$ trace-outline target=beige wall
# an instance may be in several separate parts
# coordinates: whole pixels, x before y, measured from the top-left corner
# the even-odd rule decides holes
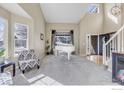
[[[41,58],[45,55],[45,39],[44,37],[44,40],[40,40],[40,33],[43,33],[45,37],[45,25],[46,24],[42,13],[40,7],[40,5],[38,4],[20,4],[21,7],[25,9],[24,10],[33,18],[31,19],[30,19],[20,16],[13,14],[6,10],[2,8],[0,8],[0,17],[2,17],[6,19],[8,23],[8,27],[5,39],[6,41],[5,43],[7,48],[5,49],[8,50],[8,53],[7,53],[10,58],[15,59],[14,54],[14,39],[15,23],[19,23],[24,24],[29,26],[29,37],[28,41],[29,39],[29,45],[28,43],[29,49],[31,48],[35,49],[36,52],[40,59]]]
[[[121,22],[123,26],[124,24],[124,3],[120,5],[122,5],[121,9],[122,7],[122,12],[121,17],[122,21]]]
[[[79,38],[80,43],[79,41],[80,45],[78,46],[80,47],[79,51],[80,49],[80,55],[82,56],[86,55],[86,35],[89,34],[98,34],[103,32],[103,13],[102,8],[103,8],[101,4],[100,6],[100,13],[96,14],[90,14],[88,13],[84,16],[86,17],[83,17],[79,24],[79,29],[80,33]]]
[[[71,24],[67,23],[69,24],[65,23],[66,24],[63,23],[59,24],[61,23],[53,24],[48,23],[47,25],[46,23],[46,41],[49,40],[49,45],[51,45],[51,32],[52,30],[61,31],[67,31],[74,30],[74,44],[76,48],[76,54],[78,54],[78,39],[79,31],[78,24]],[[51,46],[50,47],[51,49]]]
[[[42,58],[45,54],[45,41],[49,40],[50,43],[51,41],[51,30],[55,30],[59,31],[63,30],[64,31],[74,30],[74,43],[76,47],[76,51],[77,55],[79,51],[80,55],[85,55],[86,53],[86,34],[95,34],[111,32],[116,31],[121,27],[121,23],[124,23],[124,21],[121,22],[124,18],[123,19],[124,12],[122,13],[122,16],[119,17],[118,18],[118,24],[116,24],[109,18],[108,13],[114,4],[100,4],[100,13],[98,14],[88,14],[88,13],[83,17],[79,23],[80,24],[66,24],[61,23],[55,24],[47,23],[46,25],[44,17],[40,8],[40,4],[24,4],[20,3],[19,5],[33,18],[31,19],[25,18],[11,13],[6,10],[2,8],[0,8],[0,17],[2,17],[6,19],[8,23],[8,27],[6,37],[6,46],[8,50],[8,55],[12,57],[13,57],[14,47],[13,35],[14,27],[14,23],[20,23],[29,25],[29,48],[34,48],[38,56]],[[46,40],[44,37],[44,40],[40,40],[40,33],[43,33],[46,38]],[[124,5],[122,6],[123,12],[124,10]],[[120,18],[122,17],[122,19]]]
[[[8,58],[8,57],[13,59],[14,60],[15,60],[14,53],[14,33],[15,29],[14,26],[15,28],[15,23],[19,23],[24,24],[29,26],[29,45],[28,43],[29,47],[29,48],[33,48],[33,42],[32,44],[33,36],[33,30],[34,32],[33,27],[33,21],[34,20],[30,19],[20,16],[13,14],[6,10],[2,8],[0,8],[0,17],[6,20],[7,22],[7,26],[8,24],[5,34],[5,46],[6,52],[5,50],[6,54],[5,56]]]
[[[33,35],[34,39],[33,37],[34,41],[33,42],[34,48],[38,56],[41,58],[45,55],[45,23],[46,25],[44,18],[44,17],[41,10],[40,5],[40,4],[31,3],[33,4],[26,3],[28,4],[24,3],[26,4],[22,3],[24,4],[20,3],[22,4],[18,4],[32,17],[34,24]],[[40,40],[40,33],[43,33],[44,35],[44,40]]]
[[[118,30],[119,30],[120,26],[121,27],[123,23],[124,22],[120,20],[123,20],[123,16],[122,15],[124,15],[124,14],[122,11],[122,13],[120,16],[116,17],[112,17],[111,12],[111,8],[116,4],[107,3],[109,4],[105,3],[104,4],[100,4],[100,13],[98,14],[89,14],[87,13],[84,18],[80,21],[79,25],[80,29],[80,53],[81,55],[85,55],[86,53],[86,42],[85,37],[86,39],[86,34],[96,34],[105,33],[114,32]],[[124,6],[122,6],[122,10],[123,12],[124,10]]]
[[[111,8],[116,4],[109,4],[111,3],[107,4],[108,3],[104,4],[103,3],[104,11],[104,29],[103,33],[114,32],[118,30],[121,26],[121,15],[117,17],[113,17],[111,14]],[[117,24],[116,22],[117,19]]]
[[[0,17],[2,17],[9,21],[10,21],[11,13],[8,11],[0,7]]]

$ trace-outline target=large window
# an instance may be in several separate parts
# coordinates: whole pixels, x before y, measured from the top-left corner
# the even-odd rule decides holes
[[[55,36],[55,45],[70,44],[72,44],[72,39],[71,35],[57,35],[59,36]]]
[[[28,49],[28,26],[23,24],[16,23],[15,26],[15,32],[14,36],[15,42],[15,48],[14,51],[15,49],[15,54],[21,53],[20,52],[20,51]]]
[[[4,19],[0,18],[0,56],[3,56],[4,55],[5,47],[4,40],[5,28],[5,23]]]

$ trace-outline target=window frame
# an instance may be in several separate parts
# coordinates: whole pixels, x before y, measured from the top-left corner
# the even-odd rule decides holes
[[[67,36],[69,38],[70,37],[71,39],[71,35],[56,35],[55,38],[56,40],[58,38],[59,40],[59,37],[62,37],[67,39]],[[66,42],[69,40],[65,40],[66,43],[64,43],[60,42],[60,43],[65,44],[72,44],[72,38],[70,43]],[[55,42],[55,46],[59,45],[57,44],[56,43],[58,42],[58,41]]]
[[[15,49],[17,49],[15,45],[15,41],[18,40],[26,40],[26,49],[24,50],[28,50],[29,48],[29,25],[21,23],[16,22],[14,26],[14,57],[15,56],[19,55],[15,53],[17,50]],[[16,27],[17,25],[21,25],[26,26],[27,30],[27,40],[25,39],[15,39]]]
[[[4,53],[5,54],[1,56],[4,57],[8,57],[8,20],[5,18],[1,16],[0,15],[0,19],[3,20],[3,21],[5,24],[4,32],[5,30],[3,37],[3,42],[4,42],[3,46],[5,50]]]
[[[89,9],[88,8],[88,13],[94,13],[95,14],[100,13],[100,5],[98,4],[91,4],[90,3],[89,8],[92,6],[92,9]],[[97,12],[94,11],[94,9],[98,9],[97,10]],[[94,8],[93,7],[94,5],[96,7]]]

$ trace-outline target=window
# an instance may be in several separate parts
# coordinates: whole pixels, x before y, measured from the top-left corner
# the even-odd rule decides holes
[[[4,40],[5,28],[5,22],[1,17],[0,19],[0,56],[3,56],[4,54],[5,48],[4,44]]]
[[[90,4],[88,9],[88,13],[99,13],[99,5],[97,4]]]
[[[64,36],[59,35],[55,37],[55,45],[57,45],[61,44],[59,45],[64,44],[72,44],[72,37],[69,35],[62,35]]]
[[[23,24],[16,23],[15,26],[14,41],[15,39],[15,46],[14,50],[15,54],[16,55],[20,53],[20,51],[28,49],[28,26]]]

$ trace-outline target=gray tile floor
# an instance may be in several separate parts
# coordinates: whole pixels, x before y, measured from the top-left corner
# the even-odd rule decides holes
[[[101,65],[98,65],[90,61],[85,58],[84,58],[77,56],[72,56],[71,60],[68,61],[66,57],[62,56],[57,56],[49,55],[51,56],[46,56],[41,62],[41,66],[39,70],[37,69],[32,69],[32,70],[27,72],[23,75],[25,78],[29,83],[29,85],[117,85],[116,83],[112,83],[111,80],[111,73],[104,69],[105,68]],[[17,77],[15,77],[14,80],[15,84],[19,85],[15,82],[21,82],[21,83],[18,83],[23,85],[23,83],[21,81],[21,78],[19,81]],[[21,74],[18,71],[17,76]],[[29,81],[34,80],[31,82]]]

